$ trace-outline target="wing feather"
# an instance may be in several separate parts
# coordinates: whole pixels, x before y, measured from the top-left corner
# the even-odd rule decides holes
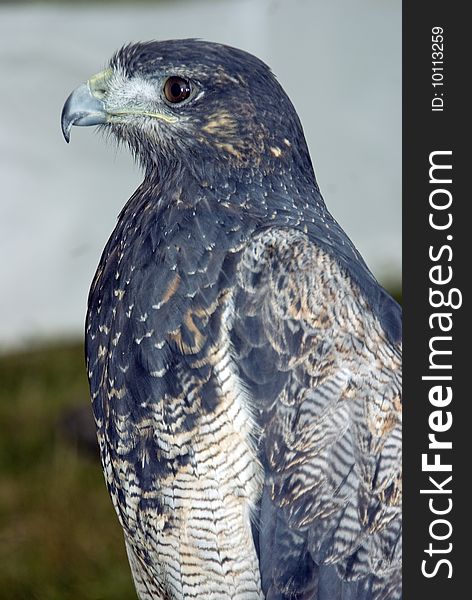
[[[376,600],[401,598],[401,345],[393,343],[370,305],[366,295],[344,266],[300,231],[274,228],[257,234],[242,255],[234,298],[235,315],[231,331],[236,363],[259,411],[263,431],[262,456],[265,473],[258,542],[263,588],[267,599],[311,599],[326,600],[357,599]]]

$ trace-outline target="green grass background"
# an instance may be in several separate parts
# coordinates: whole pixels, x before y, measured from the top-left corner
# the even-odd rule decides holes
[[[82,343],[67,343],[28,352],[0,357],[0,599],[11,600],[21,599],[56,600],[123,600],[136,598],[124,549],[121,531],[105,486],[97,452],[82,452],[79,442],[65,432],[62,423],[64,415],[75,406],[89,406]]]

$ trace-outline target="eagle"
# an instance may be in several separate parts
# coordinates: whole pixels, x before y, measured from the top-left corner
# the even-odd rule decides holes
[[[104,250],[90,290],[86,320],[86,362],[102,464],[108,489],[121,526],[139,600],[263,600],[396,600],[401,598],[401,308],[377,282],[357,250],[327,209],[317,183],[301,125],[293,105],[267,65],[241,49],[194,39],[127,44],[113,55],[106,69],[72,91],[62,111],[62,131],[68,142],[72,126],[95,125],[129,147],[145,173],[142,183],[124,206]]]

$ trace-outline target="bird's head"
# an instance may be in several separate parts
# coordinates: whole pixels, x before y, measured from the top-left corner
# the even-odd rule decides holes
[[[72,125],[99,125],[129,145],[147,170],[180,163],[209,168],[230,165],[232,169],[283,163],[294,161],[293,152],[305,161],[309,160],[301,125],[292,104],[266,64],[248,53],[228,46],[196,40],[172,40],[126,45],[113,56],[107,69],[96,75],[72,92],[65,104],[62,115],[62,130],[68,142]]]

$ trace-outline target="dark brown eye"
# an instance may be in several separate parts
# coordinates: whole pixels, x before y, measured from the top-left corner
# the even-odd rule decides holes
[[[172,103],[179,103],[187,99],[191,92],[191,87],[189,81],[183,78],[176,76],[172,76],[165,81],[164,88],[164,94],[167,100]]]

